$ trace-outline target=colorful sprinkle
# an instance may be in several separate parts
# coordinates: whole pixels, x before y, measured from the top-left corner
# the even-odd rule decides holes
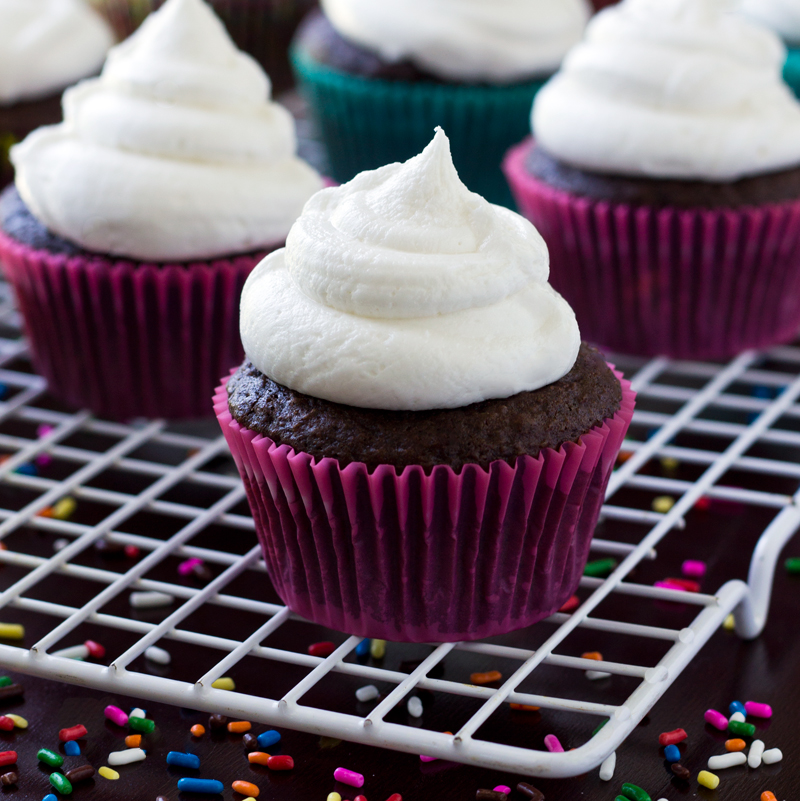
[[[50,749],[42,748],[37,753],[37,759],[51,767],[60,767],[64,762],[64,757]],[[1,765],[6,763],[0,762]],[[14,761],[16,761],[16,753],[15,757]]]
[[[206,731],[205,727],[200,724],[196,724],[191,727],[190,732],[193,737],[202,737]]]
[[[657,513],[665,514],[671,510],[675,504],[675,499],[670,496],[659,496],[654,498],[651,504],[652,510]]]
[[[142,735],[138,734],[126,736],[124,741],[127,748],[136,748],[141,747]]]
[[[732,701],[729,706],[729,711],[731,715],[738,713],[745,715],[747,714],[744,704],[738,701]]]
[[[66,755],[71,756],[75,756],[80,755],[81,751],[80,746],[77,741],[72,740],[66,742],[64,746],[64,750]]]
[[[85,640],[84,645],[88,650],[90,658],[101,659],[105,657],[106,653],[106,650],[104,646],[92,640]]]
[[[149,646],[144,652],[145,659],[157,664],[164,665],[169,665],[171,662],[171,654],[166,650],[157,646]]]
[[[106,766],[102,766],[97,771],[100,776],[108,780],[118,780],[120,776],[118,772]]]
[[[370,646],[370,654],[373,659],[379,660],[384,658],[386,650],[386,641],[382,639],[372,639]]]
[[[122,751],[111,752],[108,757],[108,761],[109,765],[116,766],[125,765],[144,760],[147,757],[145,751],[140,748],[132,748]]]
[[[755,725],[744,722],[736,721],[731,721],[728,725],[728,730],[733,734],[739,737],[753,737],[755,733]]]
[[[252,728],[252,724],[248,721],[232,721],[227,724],[227,730],[232,733],[239,734],[243,734],[248,731]]]
[[[704,770],[698,773],[697,780],[700,785],[712,790],[717,788],[720,782],[719,778],[714,774]]]
[[[215,689],[222,690],[230,691],[234,691],[236,686],[234,680],[230,677],[221,677],[214,681],[211,686]]]
[[[62,794],[67,795],[71,794],[73,789],[71,784],[67,778],[63,774],[56,772],[50,774],[49,780],[51,784],[56,790]]]
[[[370,650],[371,641],[368,637],[359,642],[355,649],[355,653],[357,657],[365,657],[369,654]]]
[[[154,731],[155,725],[154,721],[146,718],[130,715],[128,723],[129,727],[135,731],[139,731],[145,733],[150,733]]]
[[[781,750],[777,748],[765,750],[762,756],[762,760],[763,764],[768,765],[774,764],[781,761],[783,757]]]
[[[735,617],[732,613],[727,615],[723,622],[723,628],[728,631],[734,630],[735,626]]]
[[[776,796],[770,791],[763,791],[760,797],[760,801],[777,801]]]
[[[770,705],[751,701],[748,701],[743,705],[747,715],[751,715],[760,718],[768,719],[772,717],[773,712]]]
[[[279,771],[292,770],[294,767],[294,762],[292,756],[280,755],[272,755],[267,761],[267,767],[273,770]]]
[[[0,753],[0,767],[16,763],[18,757],[17,752],[13,751],[5,751]],[[60,756],[56,754],[57,757]]]
[[[15,714],[10,713],[6,713],[5,716],[11,720],[16,728],[27,729],[29,724],[27,720],[20,716]]]
[[[73,515],[77,507],[77,503],[74,498],[67,496],[58,501],[52,508],[52,516],[57,519],[62,520],[67,520]]]
[[[795,575],[800,574],[800,557],[791,557],[785,560],[785,568],[788,573]]]
[[[248,762],[252,764],[267,765],[271,755],[267,753],[254,751],[248,753],[247,758],[248,758]]]
[[[704,718],[707,723],[721,731],[724,731],[728,726],[729,722],[727,718],[719,712],[710,708],[704,714]]]
[[[546,748],[549,752],[558,753],[564,752],[564,749],[557,737],[553,734],[549,734],[544,737],[544,743]]]
[[[166,762],[169,765],[196,770],[200,768],[200,758],[196,755],[183,752],[170,751],[167,755]]]
[[[747,758],[743,752],[731,752],[723,755],[713,756],[709,758],[708,763],[709,770],[721,770],[747,763]]]
[[[85,765],[73,768],[66,772],[66,777],[72,784],[92,778],[95,774],[95,769],[92,765],[86,764]]]
[[[182,792],[190,792],[206,794],[219,794],[223,792],[224,786],[222,782],[216,780],[192,778],[181,778],[178,782],[178,790]]]
[[[685,781],[689,781],[691,774],[689,770],[679,763],[675,763],[671,765],[671,769],[673,773],[676,777]]]
[[[268,730],[257,736],[257,740],[260,747],[265,749],[268,748],[281,740],[281,736],[279,732],[274,730]]]
[[[255,784],[242,780],[237,780],[232,783],[232,788],[234,791],[253,798],[257,798],[260,793],[260,789]]]
[[[588,562],[585,567],[583,573],[584,576],[595,577],[604,577],[610,574],[617,566],[617,561],[611,557]]]
[[[623,783],[621,790],[623,796],[631,801],[651,801],[651,799],[644,789],[631,783]]]
[[[356,697],[359,702],[367,702],[375,699],[379,697],[379,690],[373,685],[367,685],[358,689],[355,693]]]
[[[24,626],[18,624],[0,623],[0,639],[21,640],[25,638],[25,631]]]
[[[104,710],[105,717],[117,725],[123,727],[128,724],[129,717],[123,710],[116,706],[112,705],[108,705]]]
[[[470,674],[470,682],[474,685],[484,685],[501,681],[502,679],[502,674],[496,670],[491,671],[475,673]]]
[[[330,641],[326,641],[322,642],[319,642],[309,645],[307,650],[309,655],[322,658],[325,658],[329,656],[335,651],[336,647],[334,643]]]
[[[660,734],[658,739],[661,746],[673,745],[682,742],[688,738],[686,731],[679,727],[678,729]]]
[[[407,708],[408,714],[415,718],[420,718],[424,711],[421,699],[417,696],[412,696],[407,703]]]
[[[580,603],[580,599],[577,595],[573,595],[560,607],[559,612],[566,613],[571,611],[578,607]]]
[[[158,592],[132,592],[129,597],[129,602],[132,607],[137,608],[157,608],[171,605],[174,601],[174,597],[166,593]]]
[[[335,768],[334,775],[334,779],[348,785],[359,788],[364,785],[364,779],[363,775],[342,767]]]
[[[664,751],[664,755],[667,762],[672,763],[679,762],[681,758],[681,754],[679,749],[677,745],[668,745]]]
[[[747,758],[747,763],[749,767],[755,769],[761,766],[765,745],[763,741],[759,739],[757,739],[752,742]]]
[[[727,751],[732,752],[737,752],[745,750],[746,744],[744,740],[740,739],[730,739],[725,742],[725,747]]]

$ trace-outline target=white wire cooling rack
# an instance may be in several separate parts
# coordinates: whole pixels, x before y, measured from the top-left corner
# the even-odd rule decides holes
[[[289,645],[288,629],[307,644],[321,638],[319,628],[295,617],[271,594],[239,480],[223,439],[213,425],[188,432],[154,420],[123,426],[65,410],[47,396],[44,381],[31,373],[7,286],[0,284],[0,381],[6,388],[0,411],[0,513],[0,621],[27,623],[24,642],[0,641],[0,665],[19,672],[307,732],[534,776],[567,777],[592,769],[617,748],[732,611],[741,637],[754,638],[764,627],[778,553],[800,524],[800,403],[800,348],[782,347],[765,354],[745,353],[726,365],[660,360],[621,363],[639,394],[639,406],[625,447],[630,457],[613,473],[592,558],[614,556],[620,563],[606,579],[583,577],[578,609],[556,615],[524,632],[483,642],[422,646],[389,644],[385,660],[357,658],[358,638],[338,636],[339,645],[326,659]],[[715,592],[685,592],[652,586],[657,579],[678,574],[680,561],[659,562],[664,537],[688,537],[683,550],[703,553],[703,531],[714,523],[699,506],[710,502],[759,521],[758,531],[742,547],[753,553],[747,581],[729,577]],[[113,635],[124,643],[102,663],[59,657],[53,652],[82,641],[89,633],[98,641]],[[511,705],[537,706],[544,721],[532,747],[509,734],[508,716],[521,713]],[[156,642],[163,648],[192,646],[193,658],[181,669],[154,669],[142,654]],[[142,613],[129,607],[128,596],[132,590],[164,592],[174,599],[169,607]],[[211,567],[212,577],[204,586],[179,577],[175,566],[194,557]],[[212,688],[217,677],[235,676],[256,659],[260,681],[238,682],[236,692]],[[470,668],[501,666],[506,678],[493,687],[469,684]],[[139,558],[97,561],[99,541],[138,548]],[[405,714],[405,700],[414,692],[436,701],[419,721]],[[549,730],[577,747],[564,753],[549,753],[540,742]],[[76,511],[68,520],[46,516],[47,510],[66,496],[76,500]],[[353,690],[368,683],[382,688],[382,696],[369,706],[356,702]],[[589,641],[606,654],[602,665],[580,655]],[[335,682],[347,689],[348,704],[328,702]],[[589,682],[584,671],[601,667],[611,678]],[[613,661],[616,650],[639,654],[638,660]],[[671,496],[674,506],[655,504],[657,496]]]

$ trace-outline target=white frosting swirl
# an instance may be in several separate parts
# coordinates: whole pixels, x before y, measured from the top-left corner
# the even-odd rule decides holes
[[[573,367],[581,340],[572,308],[548,285],[549,261],[546,245],[534,227],[522,217],[469,191],[458,178],[450,154],[448,139],[440,128],[431,144],[417,157],[360,174],[345,186],[321,190],[307,204],[288,236],[286,248],[269,255],[250,275],[242,293],[240,329],[245,352],[257,368],[277,382],[308,395],[353,406],[397,410],[453,408],[538,388],[559,379]]]
[[[269,100],[269,78],[251,57],[238,51],[214,12],[201,0],[168,0],[132,37],[111,50],[100,78],[83,82],[64,95],[65,123],[37,130],[11,151],[19,192],[35,216],[51,230],[91,251],[154,261],[202,259],[249,251],[282,242],[307,199],[323,185],[317,173],[295,156],[296,142],[293,120],[285,109]]]
[[[585,40],[567,55],[561,71],[542,89],[534,101],[532,123],[535,137],[545,150],[560,160],[594,171],[657,177],[725,181],[800,165],[800,106],[780,76],[786,51],[775,34],[731,12],[726,0],[626,0],[599,13],[587,27]]]
[[[800,0],[741,0],[741,9],[746,15],[754,20],[766,25],[774,30],[786,41],[793,44],[800,44]]]
[[[464,82],[511,82],[555,71],[569,48],[579,40],[590,14],[589,0],[322,0],[322,7],[333,26],[346,38],[377,53],[386,61],[409,60],[420,68],[443,78]]]
[[[78,80],[94,73],[101,67],[107,51],[114,41],[110,26],[82,0],[0,0],[0,105],[33,99],[60,91]]]

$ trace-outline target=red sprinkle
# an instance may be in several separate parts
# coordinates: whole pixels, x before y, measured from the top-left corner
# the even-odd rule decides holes
[[[126,557],[131,559],[138,558],[141,552],[139,548],[131,544],[129,544],[124,547],[124,553]]]
[[[16,763],[18,758],[17,752],[13,751],[7,751],[3,752],[0,752],[0,766],[4,766]]]
[[[273,770],[290,770],[294,768],[294,762],[292,756],[280,755],[270,756],[267,762],[267,767]]]
[[[65,728],[59,731],[59,739],[63,742],[80,739],[86,736],[88,733],[87,729],[82,724],[78,724],[69,728]]]
[[[106,650],[104,646],[92,640],[88,640],[84,642],[84,646],[88,649],[89,655],[93,658],[101,659],[105,657],[106,653]]]
[[[699,583],[690,579],[670,577],[666,579],[667,582],[681,586],[686,591],[694,593],[699,593],[701,588]]]
[[[402,801],[402,796],[398,793],[394,793],[386,800],[389,801]]]
[[[326,657],[333,653],[336,647],[334,643],[329,641],[328,641],[311,644],[308,648],[308,654],[312,656],[321,657]]]
[[[575,595],[573,595],[565,602],[559,610],[561,613],[568,612],[578,607],[580,603],[580,599]]]
[[[354,801],[367,801],[366,797],[360,794],[359,795],[355,797]]]
[[[707,511],[711,506],[711,499],[705,496],[701,496],[694,504],[694,508],[700,511]]]
[[[14,722],[12,719],[5,716],[0,716],[0,730],[8,731],[12,731],[14,727]]]
[[[665,746],[682,742],[688,738],[686,731],[681,728],[660,734],[658,739],[661,746]]]

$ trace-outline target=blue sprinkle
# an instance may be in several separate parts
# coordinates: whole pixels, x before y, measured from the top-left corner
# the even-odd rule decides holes
[[[773,399],[773,392],[771,388],[766,386],[755,386],[752,391],[752,396],[756,398],[763,399]]]
[[[177,785],[179,791],[213,794],[219,794],[223,792],[224,786],[222,782],[215,780],[192,778],[180,778]]]
[[[746,710],[744,706],[741,702],[737,701],[733,701],[729,706],[729,710],[731,715],[739,712],[744,715],[747,716]]]
[[[257,741],[260,747],[267,748],[273,745],[281,740],[281,736],[280,733],[274,730],[269,730],[257,736]]]
[[[356,656],[361,657],[366,656],[370,653],[371,640],[368,638],[364,639],[356,646],[355,651]]]
[[[66,755],[71,756],[75,756],[80,755],[81,751],[78,742],[73,740],[69,740],[64,744],[64,748]]]
[[[4,399],[7,397],[9,390],[7,385],[3,383],[0,383],[0,399]],[[50,801],[50,798],[56,799],[52,794],[44,801]]]
[[[675,763],[680,761],[681,757],[680,751],[677,745],[673,744],[666,746],[664,752],[666,760],[671,763]]]
[[[20,474],[32,476],[36,476],[38,473],[36,466],[32,463],[23,463],[16,468],[14,472]]]
[[[200,769],[200,758],[193,754],[180,752],[170,751],[167,756],[166,759],[167,764],[185,768],[196,769]]]
[[[57,797],[53,794],[47,794],[43,799],[43,801],[58,801]]]

